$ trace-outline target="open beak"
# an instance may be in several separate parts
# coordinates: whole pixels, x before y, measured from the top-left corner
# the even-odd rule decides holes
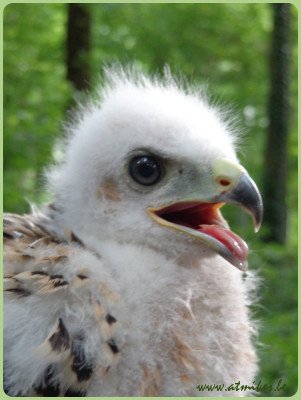
[[[230,230],[228,224],[222,216],[220,209],[225,203],[234,204],[242,208],[252,215],[255,232],[259,230],[262,221],[263,213],[263,209],[262,200],[258,189],[256,185],[245,170],[238,164],[231,163],[227,162],[227,168],[223,168],[223,177],[215,171],[215,178],[221,183],[218,187],[219,193],[211,198],[202,201],[197,199],[195,200],[182,201],[170,204],[157,208],[149,208],[148,212],[152,219],[161,225],[179,231],[204,243],[215,251],[237,268],[243,271],[247,269],[248,246],[239,236]],[[231,172],[225,178],[225,172],[229,171],[229,164]]]

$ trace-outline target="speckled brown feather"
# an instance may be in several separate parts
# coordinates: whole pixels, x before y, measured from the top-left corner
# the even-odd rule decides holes
[[[55,273],[55,267],[66,264],[76,248],[84,246],[70,230],[65,239],[61,240],[41,222],[37,223],[32,216],[21,216],[13,214],[7,214],[4,218],[4,245],[5,255],[4,290],[5,296],[13,296],[17,302],[28,296],[56,296],[58,292],[65,291],[66,296],[70,296],[83,288],[87,290],[92,283],[87,269],[83,268],[69,280],[62,274]],[[103,348],[102,352],[106,360],[104,366],[98,366],[85,357],[85,337],[71,334],[63,318],[58,317],[43,343],[37,344],[36,351],[37,356],[49,360],[49,365],[33,388],[25,394],[44,396],[84,396],[90,381],[95,373],[99,373],[100,369],[107,371],[117,362],[120,355],[120,348],[114,337],[118,323],[117,319],[104,306],[99,300],[93,300],[92,294],[89,306],[103,343]],[[103,298],[106,303],[116,303],[118,297],[105,282],[98,283],[99,296]]]
[[[142,363],[141,366],[143,373],[143,380],[140,391],[140,396],[146,397],[150,397],[159,396],[160,394],[161,376],[159,367],[152,368]]]

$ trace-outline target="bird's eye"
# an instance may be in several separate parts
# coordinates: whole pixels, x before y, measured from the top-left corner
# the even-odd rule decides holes
[[[147,186],[152,185],[156,183],[160,180],[162,174],[162,170],[159,161],[153,157],[148,155],[143,155],[141,156],[137,156],[133,158],[130,162],[129,167],[129,172],[132,178],[137,182],[142,185],[146,185]]]

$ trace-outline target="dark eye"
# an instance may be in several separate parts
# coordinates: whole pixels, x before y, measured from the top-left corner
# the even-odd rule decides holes
[[[131,176],[134,180],[140,184],[145,185],[152,185],[156,183],[160,180],[162,172],[160,164],[158,160],[151,156],[147,155],[139,156],[134,158],[130,161],[129,168],[129,172]]]

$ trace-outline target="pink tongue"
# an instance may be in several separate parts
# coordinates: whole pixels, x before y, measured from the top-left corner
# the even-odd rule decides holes
[[[247,260],[248,252],[248,247],[246,243],[237,235],[231,231],[220,226],[216,225],[200,225],[198,230],[208,235],[213,237],[219,241],[232,253],[234,257],[238,259],[239,261],[244,262]]]

